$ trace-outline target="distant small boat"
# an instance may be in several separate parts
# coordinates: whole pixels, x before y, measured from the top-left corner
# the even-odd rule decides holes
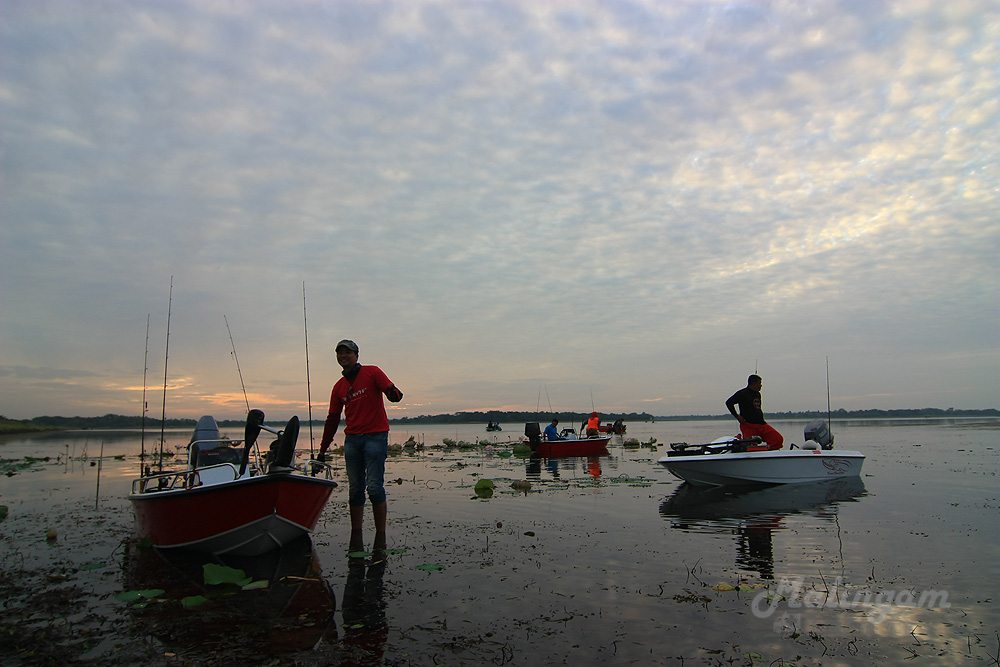
[[[608,454],[607,446],[610,441],[611,436],[604,436],[585,438],[570,437],[558,440],[543,440],[539,423],[526,423],[525,434],[532,449],[533,454],[546,458],[555,458],[585,456],[599,456]]]
[[[599,431],[602,433],[609,433],[617,435],[622,435],[626,433],[627,428],[622,419],[620,419],[612,423],[607,423],[609,424],[599,426]]]
[[[758,436],[751,439],[721,438],[711,443],[699,445],[689,445],[685,443],[671,443],[672,451],[658,461],[674,475],[692,484],[706,486],[733,486],[759,484],[791,484],[822,481],[840,477],[859,476],[866,456],[859,451],[823,449],[834,442],[823,422],[821,428],[814,421],[806,428],[806,436],[819,438],[814,448],[792,448],[785,450],[768,450]]]
[[[299,418],[293,417],[283,431],[275,431],[263,425],[264,412],[253,410],[249,412],[244,441],[221,440],[214,417],[201,417],[189,445],[189,460],[185,470],[146,475],[134,480],[129,498],[134,509],[137,537],[150,539],[153,546],[162,549],[187,549],[217,554],[252,556],[268,552],[311,532],[337,483],[331,480],[309,475],[292,467],[295,443],[299,432]],[[263,456],[257,451],[256,440],[262,428],[279,436]]]
[[[499,423],[493,424],[495,423],[489,423],[486,427],[486,432],[502,431],[502,427]]]

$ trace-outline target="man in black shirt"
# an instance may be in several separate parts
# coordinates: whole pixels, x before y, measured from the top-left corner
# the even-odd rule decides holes
[[[783,444],[783,436],[775,429],[766,423],[761,407],[761,396],[762,378],[755,374],[748,377],[747,386],[733,394],[725,403],[731,414],[739,421],[743,438],[748,438],[759,435],[771,451],[781,449]],[[739,406],[739,412],[735,409]]]

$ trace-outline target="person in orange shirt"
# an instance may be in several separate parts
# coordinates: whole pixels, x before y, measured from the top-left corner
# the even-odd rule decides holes
[[[599,435],[600,420],[597,411],[591,413],[590,417],[587,423],[586,433],[588,437]]]

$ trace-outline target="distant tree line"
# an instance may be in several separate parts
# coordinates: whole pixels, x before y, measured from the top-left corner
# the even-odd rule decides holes
[[[463,412],[391,419],[392,424],[459,424],[489,422],[513,423],[530,422],[548,422],[555,416],[563,422],[572,423],[583,422],[591,413],[573,412],[521,412],[487,411],[483,412]],[[1000,409],[971,410],[923,408],[916,409],[876,410],[850,410],[838,409],[829,415],[835,419],[947,418],[952,417],[1000,417]],[[626,422],[713,420],[732,419],[730,414],[654,416],[648,413],[610,413],[598,411],[602,423],[621,419]],[[826,411],[800,411],[796,412],[768,412],[767,417],[772,420],[790,420],[824,418],[828,416]]]
[[[831,411],[828,415],[834,420],[853,419],[919,419],[964,417],[968,418],[989,417],[1000,417],[1000,410],[994,409],[969,410],[950,408],[946,409],[934,408],[922,408],[920,409],[901,409],[883,410],[879,409],[851,410],[840,409]],[[812,411],[766,412],[767,420],[808,420],[828,417],[827,411]],[[657,421],[678,421],[724,419],[732,419],[731,414],[723,415],[688,415],[655,417]]]
[[[448,414],[428,415],[413,417],[394,418],[389,421],[394,424],[404,425],[415,424],[460,424],[498,422],[506,423],[543,422],[548,423],[554,417],[559,418],[561,422],[572,423],[580,422],[589,417],[590,413],[564,412],[553,412],[484,411],[486,412],[460,412]],[[657,418],[647,413],[608,413],[599,411],[602,422],[611,421],[622,419],[627,422],[653,421]]]
[[[548,422],[554,417],[567,424],[581,423],[591,413],[577,412],[554,412],[485,411],[481,412],[462,412],[391,419],[391,423],[399,425],[428,424],[465,424],[495,422],[505,423]],[[147,416],[144,423],[142,417],[108,414],[100,417],[73,417],[43,416],[21,421],[27,424],[50,428],[65,429],[138,429],[144,427],[149,430],[161,429],[161,420]],[[959,409],[922,408],[886,410],[873,409],[861,410],[836,409],[830,416],[834,419],[903,419],[1000,417],[1000,409],[967,410]],[[679,421],[731,419],[731,415],[689,415],[655,416],[645,412],[616,413],[598,411],[603,423],[621,419],[626,422]],[[769,420],[804,420],[827,417],[826,411],[802,411],[798,412],[767,412]],[[197,422],[193,419],[166,419],[163,428],[194,428]],[[225,428],[243,427],[244,420],[219,420],[218,425]],[[283,426],[286,422],[268,422],[269,425]],[[323,420],[313,421],[322,425]]]

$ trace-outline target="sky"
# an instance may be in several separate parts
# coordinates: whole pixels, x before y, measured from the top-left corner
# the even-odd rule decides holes
[[[331,387],[340,375],[333,348],[342,337],[358,342],[361,362],[380,366],[405,394],[389,417],[494,410],[645,412],[654,415],[725,414],[724,402],[756,370],[763,378],[764,412],[861,408],[1000,408],[1000,7],[994,1],[430,0],[351,1],[109,0],[1,0],[0,25],[0,414],[9,418],[118,414],[150,416],[240,418],[250,405],[275,420],[325,416]]]

